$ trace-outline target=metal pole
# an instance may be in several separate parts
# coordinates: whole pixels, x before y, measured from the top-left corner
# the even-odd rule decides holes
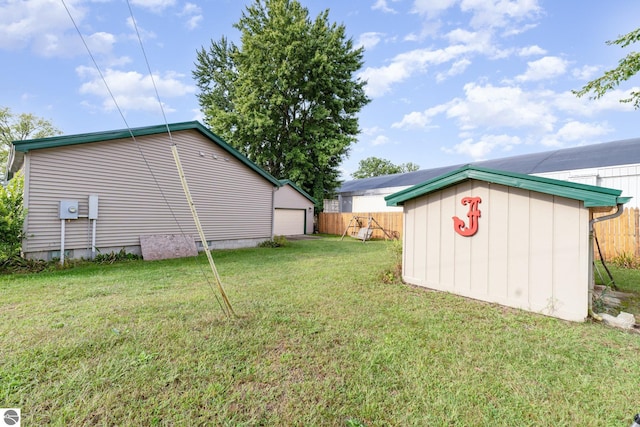
[[[64,262],[65,254],[64,256],[65,246],[65,219],[61,219],[61,235],[60,256],[60,264],[64,266]]]

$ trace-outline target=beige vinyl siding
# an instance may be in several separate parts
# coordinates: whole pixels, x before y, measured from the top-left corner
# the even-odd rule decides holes
[[[197,236],[197,232],[183,192],[171,151],[171,142],[166,134],[137,137],[137,143],[128,139],[72,145],[32,151],[27,154],[27,237],[24,247],[25,253],[60,249],[60,221],[58,217],[58,201],[66,199],[79,200],[80,216],[88,214],[88,195],[97,195],[99,199],[99,217],[97,223],[97,248],[139,246],[139,236],[145,234],[183,234]],[[173,133],[173,140],[177,145],[180,157],[195,205],[208,240],[214,241],[270,238],[272,222],[272,184],[197,131],[188,130]],[[66,249],[90,247],[90,223],[85,217],[77,220],[66,221]]]
[[[405,223],[404,280],[410,283],[478,299],[572,320],[585,320],[588,306],[588,227],[589,213],[579,201],[478,181],[472,180],[405,202]],[[457,216],[468,224],[468,207],[459,202],[466,196],[481,197],[478,233],[470,237],[461,236],[454,232],[452,216]]]
[[[275,193],[274,198],[274,205],[276,209],[297,209],[304,210],[304,214],[306,217],[306,229],[304,234],[313,234],[314,231],[313,226],[314,217],[313,203],[289,184],[286,184],[278,189]],[[280,233],[274,231],[275,235]],[[299,232],[294,234],[300,234]]]

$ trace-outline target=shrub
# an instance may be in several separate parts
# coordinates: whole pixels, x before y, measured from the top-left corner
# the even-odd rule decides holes
[[[402,255],[403,247],[402,240],[396,239],[398,240],[393,240],[389,247],[388,246],[388,251],[394,261],[393,268],[385,270],[381,273],[381,280],[385,283],[402,283]]]
[[[275,235],[272,239],[268,240],[266,240],[258,244],[258,247],[267,248],[272,248],[283,247],[287,245],[288,241],[285,236]]]
[[[625,252],[617,255],[612,259],[612,263],[618,267],[622,268],[635,269],[640,268],[640,258],[636,257],[632,254]]]
[[[22,240],[24,236],[23,226],[26,213],[24,209],[23,200],[24,176],[20,173],[15,175],[13,179],[9,181],[6,187],[0,186],[0,262],[20,255],[22,246]]]
[[[32,273],[36,273],[51,269],[52,264],[54,263],[41,260],[34,260],[23,258],[18,255],[17,255],[1,260],[0,261],[0,274]]]
[[[98,252],[92,261],[99,264],[112,264],[116,262],[128,261],[141,259],[142,257],[136,254],[126,252],[125,248],[123,248],[118,252],[112,252],[104,254],[97,250]]]

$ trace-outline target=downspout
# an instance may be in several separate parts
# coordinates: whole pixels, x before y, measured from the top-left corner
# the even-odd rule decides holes
[[[591,317],[598,321],[602,321],[602,318],[593,312],[592,307],[594,288],[595,284],[594,279],[594,271],[593,267],[594,261],[594,235],[593,237],[594,224],[600,222],[616,218],[622,215],[624,211],[622,203],[617,203],[617,211],[612,214],[592,219],[589,222],[589,269],[588,278],[589,282],[588,299],[588,312]]]

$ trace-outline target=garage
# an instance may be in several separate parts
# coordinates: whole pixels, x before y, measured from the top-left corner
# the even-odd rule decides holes
[[[305,234],[305,221],[306,211],[303,209],[281,209],[276,208],[274,218],[274,235],[281,235],[288,236]]]
[[[273,234],[287,236],[309,234],[313,234],[314,230],[314,207],[316,200],[290,180],[280,180],[281,186],[274,194],[274,221]]]

